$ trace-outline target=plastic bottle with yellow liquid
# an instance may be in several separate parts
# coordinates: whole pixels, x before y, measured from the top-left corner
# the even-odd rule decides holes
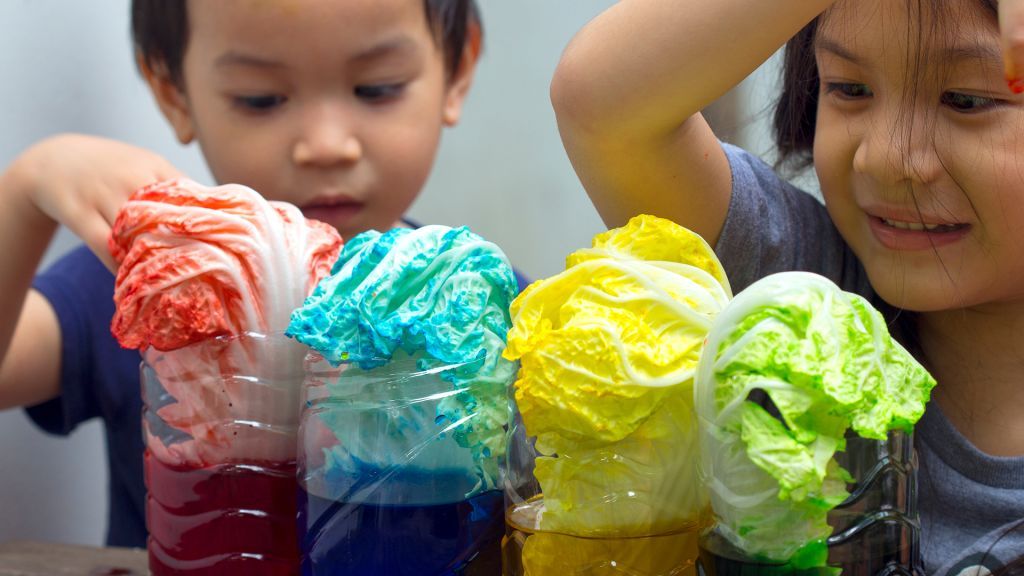
[[[641,575],[646,576],[678,576],[695,574],[695,564],[698,554],[698,534],[708,521],[706,510],[695,518],[660,525],[631,521],[632,529],[619,531],[608,529],[592,530],[585,526],[563,526],[553,529],[545,528],[545,501],[540,485],[534,477],[532,463],[535,453],[532,444],[525,435],[521,420],[517,419],[511,431],[509,460],[511,469],[506,481],[506,530],[502,544],[504,576],[580,575],[585,576]],[[630,501],[639,500],[638,490],[623,490],[610,484],[596,492],[604,495],[588,503],[592,508],[587,515],[598,515],[604,506],[611,516],[625,515],[629,509],[639,510],[643,505],[633,506]],[[692,493],[682,497],[699,498],[696,485],[676,487]],[[605,462],[614,466],[617,456],[609,452]]]
[[[513,325],[504,357],[520,361],[520,371],[511,391],[512,411],[505,482],[506,534],[503,543],[503,575],[508,576],[597,575],[672,576],[695,574],[698,535],[707,515],[708,497],[698,478],[698,440],[694,405],[693,376],[711,320],[732,296],[724,272],[709,246],[697,235],[664,219],[640,215],[624,227],[596,236],[592,247],[569,255],[565,272],[530,285],[512,304]]]

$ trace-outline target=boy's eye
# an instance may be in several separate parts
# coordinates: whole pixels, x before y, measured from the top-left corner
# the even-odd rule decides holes
[[[359,99],[370,102],[374,102],[387,101],[396,98],[400,96],[405,87],[405,83],[396,83],[392,84],[362,85],[355,87],[355,94]]]
[[[987,110],[997,105],[998,101],[992,98],[955,92],[944,92],[941,97],[941,103],[949,107],[958,112],[967,113],[974,113]]]
[[[867,98],[873,95],[872,91],[866,84],[860,83],[834,82],[826,84],[826,93],[835,95],[843,99],[858,99]]]
[[[279,95],[255,95],[251,96],[237,96],[233,98],[235,105],[242,108],[255,111],[266,111],[285,103],[286,97]]]

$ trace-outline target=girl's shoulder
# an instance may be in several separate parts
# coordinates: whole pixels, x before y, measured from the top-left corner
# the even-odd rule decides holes
[[[734,292],[738,292],[758,279],[773,273],[795,270],[814,272],[827,277],[844,289],[869,297],[873,294],[862,267],[835,227],[818,195],[783,178],[766,162],[742,148],[723,142],[722,146],[730,165],[732,180],[730,205],[715,250],[727,272]],[[807,182],[813,187],[816,183],[811,179]]]

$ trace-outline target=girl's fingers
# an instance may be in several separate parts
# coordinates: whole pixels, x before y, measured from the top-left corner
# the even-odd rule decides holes
[[[999,5],[999,19],[1006,76],[1009,86],[1014,93],[1024,93],[1024,0],[1000,0]]]

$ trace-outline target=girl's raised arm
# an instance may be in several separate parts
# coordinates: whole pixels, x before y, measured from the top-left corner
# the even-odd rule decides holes
[[[731,185],[730,168],[719,143],[699,111],[742,80],[807,23],[833,3],[827,0],[623,0],[594,19],[577,34],[564,52],[551,85],[551,96],[564,146],[585,188],[608,226],[620,226],[638,212],[669,218],[699,233],[714,246],[728,209]]]

